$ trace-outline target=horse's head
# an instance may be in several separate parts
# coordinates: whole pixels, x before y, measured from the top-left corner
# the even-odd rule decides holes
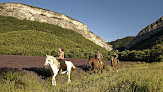
[[[50,55],[46,55],[45,64],[44,63],[45,66],[54,64],[54,66],[55,64],[58,68],[59,64],[58,60],[56,59],[57,58]]]
[[[89,57],[88,65],[89,63],[90,65],[91,61],[92,63],[94,58],[90,56]]]
[[[111,56],[111,58],[114,58],[114,56]]]
[[[44,63],[45,66],[49,65],[52,59],[51,60],[51,56],[46,54],[45,65]]]
[[[52,57],[54,56],[48,55],[46,54],[45,64],[44,65],[46,66],[54,63],[52,62],[56,60],[56,58]]]

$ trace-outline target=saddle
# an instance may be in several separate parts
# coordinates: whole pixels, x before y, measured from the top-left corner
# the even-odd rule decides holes
[[[103,64],[102,59],[100,59],[100,60],[96,58],[96,61],[101,64]]]
[[[67,64],[66,66],[65,60],[61,59],[58,59],[59,63],[60,61],[60,66],[59,70],[62,69],[62,71],[66,71],[67,69]]]

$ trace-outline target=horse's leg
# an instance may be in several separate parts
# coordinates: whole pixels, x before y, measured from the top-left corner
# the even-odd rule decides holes
[[[68,71],[68,83],[66,84],[70,84],[71,83],[70,76],[70,72],[72,71]]]
[[[71,69],[68,65],[67,69],[68,81],[67,85],[68,84],[71,83],[70,77],[71,71],[72,66]]]
[[[52,78],[52,85],[55,86],[56,86],[56,82],[55,78],[58,73],[57,71],[56,74],[55,72]]]
[[[116,66],[117,72],[118,74],[118,65]]]
[[[100,64],[99,67],[97,65],[97,72],[98,74],[101,69],[100,68]]]
[[[112,64],[113,72],[114,70],[114,65]]]
[[[94,69],[93,68],[91,63],[88,65],[91,67],[90,70]]]
[[[96,73],[96,69],[94,67],[94,73]]]
[[[102,73],[104,68],[104,64],[102,64],[102,66],[101,73]]]
[[[102,74],[103,67],[102,65],[101,72]]]
[[[98,70],[94,68],[94,73],[98,73]]]

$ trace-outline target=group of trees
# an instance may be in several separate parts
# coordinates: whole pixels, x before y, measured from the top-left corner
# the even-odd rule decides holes
[[[154,62],[158,62],[163,61],[163,54],[162,56],[163,52],[163,31],[160,31],[154,34],[150,35],[150,37],[140,41],[140,42],[137,43],[133,46],[128,49],[130,50],[124,51],[126,46],[133,40],[133,37],[128,37],[121,39],[111,42],[109,43],[113,45],[114,49],[116,49],[120,51],[119,54],[119,58],[120,60],[131,61],[139,61]]]
[[[116,49],[120,51],[124,51],[126,47],[135,37],[133,36],[127,36],[127,37],[120,39],[119,39],[115,41],[109,42],[107,43],[113,45],[113,49]]]
[[[119,52],[119,58],[120,60],[129,61],[139,61],[154,62],[163,62],[163,45],[161,44],[157,44],[150,49],[139,50],[135,50],[129,51],[130,50]]]

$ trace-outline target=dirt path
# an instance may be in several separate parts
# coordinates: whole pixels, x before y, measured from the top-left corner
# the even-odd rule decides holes
[[[4,67],[11,68],[24,68],[39,67],[44,67],[45,59],[47,57],[41,56],[30,56],[14,55],[0,55],[0,68]],[[88,59],[77,59],[69,58],[65,58],[65,60],[69,60],[72,61],[75,66],[77,66],[86,65],[88,61]],[[110,64],[110,61],[105,60],[105,65]]]

